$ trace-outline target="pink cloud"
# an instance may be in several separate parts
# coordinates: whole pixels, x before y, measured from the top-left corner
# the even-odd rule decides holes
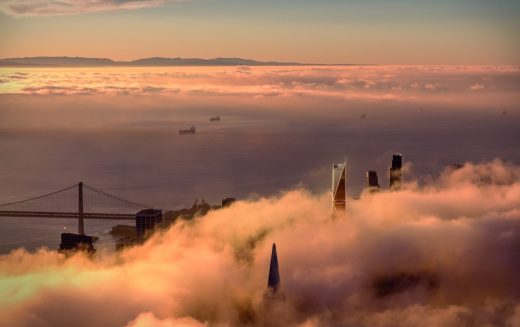
[[[64,15],[79,14],[93,12],[116,10],[128,10],[151,7],[156,7],[171,2],[175,2],[175,0],[91,0],[81,1],[65,0],[61,1],[43,0],[0,0],[0,11],[12,16],[18,17],[35,16]]]
[[[330,209],[330,193],[314,195],[300,189],[286,192],[277,197],[240,201],[226,209],[211,212],[194,222],[179,222],[166,232],[157,235],[142,246],[129,249],[118,256],[105,253],[92,260],[79,255],[67,259],[53,251],[43,249],[35,253],[18,250],[0,258],[0,324],[10,326],[68,325],[73,321],[75,326],[149,326],[262,325],[262,293],[265,288],[271,243],[277,243],[283,289],[288,297],[278,318],[288,326],[431,326],[468,326],[494,324],[504,326],[520,321],[520,285],[517,280],[520,268],[517,258],[520,244],[520,167],[496,160],[485,164],[467,164],[459,169],[449,169],[424,188],[415,183],[405,184],[402,190],[393,192],[365,193],[357,200],[349,199],[347,213],[333,213]]]

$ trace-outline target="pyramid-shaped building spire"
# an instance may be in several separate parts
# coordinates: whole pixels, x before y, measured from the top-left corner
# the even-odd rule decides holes
[[[273,242],[272,249],[272,253],[271,257],[269,273],[268,280],[268,284],[267,286],[275,291],[279,290],[280,284],[280,277],[278,263],[276,248],[276,244],[274,243]]]

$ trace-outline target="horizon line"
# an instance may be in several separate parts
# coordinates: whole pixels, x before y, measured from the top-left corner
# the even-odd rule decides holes
[[[211,57],[207,58],[195,57],[167,57],[159,56],[143,57],[135,59],[123,60],[119,60],[106,57],[73,56],[65,55],[53,56],[41,55],[36,56],[6,57],[0,58],[0,67],[18,67],[22,66],[45,67],[68,67],[87,66],[91,67],[114,66],[123,66],[127,65],[147,67],[148,66],[164,67],[171,66],[236,66],[249,65],[246,63],[220,63],[216,65],[212,65],[210,61],[227,60],[248,61],[250,66],[520,66],[520,63],[513,64],[497,63],[464,64],[458,63],[311,63],[305,63],[294,61],[261,60],[238,57]],[[59,64],[43,63],[37,64],[14,62],[8,62],[11,60],[30,60],[33,59],[55,59],[102,60],[107,62],[104,64],[85,64],[81,65],[67,64]],[[181,65],[153,63],[145,64],[139,64],[139,61],[148,60],[194,60],[207,61],[208,65],[202,64],[193,64],[185,63]]]

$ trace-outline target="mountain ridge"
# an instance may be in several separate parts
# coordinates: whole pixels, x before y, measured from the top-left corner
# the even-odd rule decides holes
[[[0,58],[0,67],[71,67],[120,66],[126,67],[145,66],[293,66],[316,65],[326,65],[324,64],[308,64],[293,62],[259,61],[250,59],[221,57],[209,59],[195,58],[184,58],[154,57],[144,58],[128,61],[117,61],[107,58],[74,57],[64,56],[36,56],[38,57]]]

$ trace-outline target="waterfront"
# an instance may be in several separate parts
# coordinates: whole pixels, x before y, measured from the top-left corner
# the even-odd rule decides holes
[[[68,232],[77,233],[77,220],[72,219],[24,218],[18,217],[14,218],[2,217],[0,223],[1,228],[0,243],[0,254],[4,254],[18,248],[23,248],[29,251],[34,251],[42,247],[45,247],[51,250],[55,250],[59,248],[60,238],[60,234]],[[111,227],[121,223],[121,221],[105,220],[86,220],[85,225],[89,235],[99,237],[96,246],[99,250],[113,252],[115,245],[115,240],[110,233]]]

